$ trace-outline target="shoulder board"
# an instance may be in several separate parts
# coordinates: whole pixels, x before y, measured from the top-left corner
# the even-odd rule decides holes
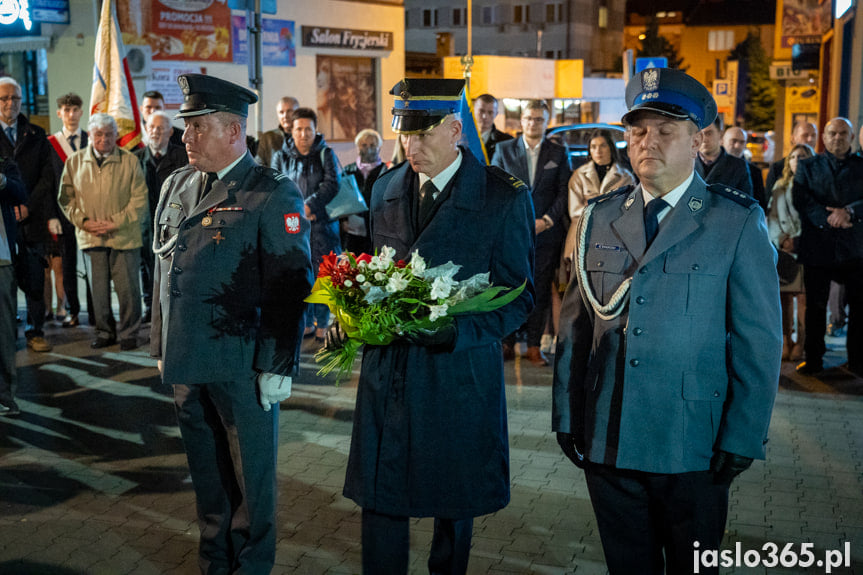
[[[517,190],[528,189],[527,185],[517,177],[513,176],[504,170],[496,166],[487,166],[487,171],[498,179],[503,181]]]
[[[707,185],[708,190],[733,201],[743,206],[748,208],[754,205],[758,205],[758,201],[753,197],[745,193],[730,187],[720,184],[714,184],[716,183]]]
[[[609,192],[592,198],[588,200],[588,204],[598,203],[623,195],[630,193],[636,187],[633,185],[627,185]]]
[[[281,172],[272,168],[258,165],[253,169],[259,174],[263,176],[278,182],[290,179]]]

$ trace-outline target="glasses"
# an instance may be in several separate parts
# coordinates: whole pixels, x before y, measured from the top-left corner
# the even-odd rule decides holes
[[[14,102],[18,102],[22,100],[22,97],[18,96],[2,96],[4,97],[0,97],[0,102],[6,103],[10,101]]]

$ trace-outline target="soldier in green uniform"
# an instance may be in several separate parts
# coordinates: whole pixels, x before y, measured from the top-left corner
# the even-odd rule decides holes
[[[247,106],[258,99],[252,91],[214,77],[189,73],[178,78],[185,97],[179,115],[185,122],[184,141],[190,165],[175,172],[165,181],[155,216],[154,249],[158,259],[154,281],[151,355],[158,358],[163,381],[174,386],[175,404],[196,495],[200,530],[199,563],[202,573],[270,573],[275,557],[276,528],[275,514],[278,411],[270,406],[290,396],[291,378],[298,366],[304,303],[313,279],[310,259],[309,229],[299,188],[275,171],[257,165],[245,147]]]

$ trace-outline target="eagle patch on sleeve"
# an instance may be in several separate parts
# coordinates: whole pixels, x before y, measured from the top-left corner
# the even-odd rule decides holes
[[[300,215],[297,213],[293,213],[284,215],[285,227],[287,233],[292,234],[296,234],[300,232]]]

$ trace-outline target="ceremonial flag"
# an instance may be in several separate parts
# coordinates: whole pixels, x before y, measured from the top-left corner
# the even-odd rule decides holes
[[[463,129],[461,145],[467,147],[479,161],[486,165],[489,163],[487,156],[472,109],[471,100],[469,97],[467,84],[462,92],[461,114]]]
[[[140,118],[133,85],[126,57],[126,53],[116,15],[115,6],[116,0],[104,0],[101,11],[100,21],[96,37],[95,57],[90,114],[99,113],[107,113],[115,119],[119,129],[117,145],[128,150],[137,147],[141,141]]]

